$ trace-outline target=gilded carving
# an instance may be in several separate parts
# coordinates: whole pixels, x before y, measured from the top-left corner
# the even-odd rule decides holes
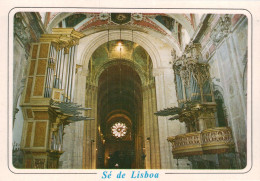
[[[154,114],[161,116],[172,116],[170,120],[178,119],[181,122],[185,122],[187,133],[168,138],[168,141],[172,143],[172,149],[173,155],[178,157],[211,153],[229,152],[233,145],[232,134],[230,128],[222,127],[216,127],[215,112],[216,114],[216,103],[214,102],[213,95],[211,90],[210,81],[209,65],[204,63],[200,63],[201,57],[200,48],[201,48],[199,44],[190,43],[190,44],[186,46],[185,50],[182,56],[176,59],[175,53],[172,51],[173,65],[175,76],[176,91],[178,98],[179,107],[167,108]]]
[[[73,46],[79,44],[79,39],[86,35],[76,31],[72,28],[57,28],[53,30],[53,34],[43,34],[40,39],[40,41],[37,45],[33,44],[31,55],[32,60],[31,61],[28,77],[27,87],[24,102],[29,103],[31,99],[33,104],[27,105],[28,107],[24,108],[26,118],[33,119],[33,122],[28,122],[24,131],[24,136],[25,142],[22,148],[25,154],[25,167],[32,168],[57,168],[58,166],[59,157],[62,153],[62,140],[64,132],[64,126],[72,122],[91,119],[91,118],[85,116],[81,116],[81,113],[88,109],[80,106],[70,101],[63,102],[63,98],[64,88],[58,89],[52,87],[53,80],[57,81],[57,85],[60,85],[55,67],[55,64],[57,64],[58,54],[63,57],[70,50],[75,50],[75,47],[71,48]],[[64,63],[64,59],[59,59],[60,61],[58,65],[62,66],[60,62]],[[43,92],[49,91],[47,96]],[[55,105],[53,105],[52,101],[57,101]],[[50,128],[46,127],[50,124]],[[75,53],[70,51],[73,55]],[[33,94],[31,92],[33,87]],[[58,70],[62,71],[64,70],[60,69]],[[38,97],[32,97],[34,96],[40,96]]]
[[[217,44],[225,37],[229,34],[231,25],[231,20],[229,16],[227,15],[223,16],[225,17],[220,17],[220,18],[217,24],[214,29],[213,28],[210,38],[211,36],[212,41],[216,44]]]
[[[202,133],[202,138],[204,147],[206,145],[211,145],[216,143],[220,143],[222,142],[226,144],[233,143],[232,135],[231,130],[230,128],[220,128],[216,129],[212,129],[204,130]]]
[[[234,146],[234,143],[232,137],[231,129],[227,127],[215,127],[217,128],[206,129],[200,132],[195,132],[174,136],[176,137],[168,137],[167,141],[171,142],[172,146],[172,151],[174,156],[178,156],[182,157],[183,156],[198,155],[206,153],[211,154],[209,153],[214,153],[227,152],[231,151]]]
[[[181,78],[183,81],[185,86],[189,86],[190,78],[190,73],[189,69],[182,67],[184,68],[180,69],[180,72],[179,70]]]
[[[82,33],[76,31],[72,28],[53,28],[52,30],[52,34],[43,34],[40,39],[41,42],[52,42],[52,44],[56,49],[57,50],[61,50],[59,49],[65,48],[67,49],[71,47],[79,44],[79,39],[84,37],[85,35]],[[64,52],[67,53],[69,52]]]
[[[63,89],[59,89],[53,88],[52,96],[51,96],[54,101],[56,101],[60,102],[61,101],[61,97],[63,93],[64,95],[64,90]]]
[[[39,169],[43,169],[45,164],[45,159],[35,159],[34,162],[34,168]]]
[[[54,95],[54,99],[59,100],[60,100],[60,92],[55,92]]]

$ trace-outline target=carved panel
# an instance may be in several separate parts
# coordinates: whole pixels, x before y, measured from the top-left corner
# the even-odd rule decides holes
[[[32,130],[33,124],[32,122],[28,122],[27,125],[27,129],[26,138],[25,147],[30,147],[31,139]]]
[[[49,119],[49,115],[48,112],[42,111],[34,111],[34,119],[37,120],[48,120]]]
[[[45,159],[35,159],[34,164],[34,168],[41,169],[45,168],[44,167],[45,161]]]
[[[33,76],[34,74],[35,66],[36,60],[31,60],[30,68],[29,72],[29,76]]]
[[[229,152],[233,150],[234,144],[232,136],[231,129],[228,127],[217,127],[215,128],[208,129],[201,131],[203,132],[195,132],[174,136],[176,137],[170,137],[169,136],[168,141],[172,143],[172,151],[173,155],[178,157],[194,155],[208,154],[223,153]]]
[[[29,118],[33,118],[32,110],[30,109],[26,109],[27,117]]]
[[[36,122],[35,131],[34,138],[34,142],[33,146],[36,147],[43,147],[45,146],[45,142],[46,132],[47,122]]]
[[[54,99],[60,100],[60,92],[55,92],[54,95]]]
[[[48,54],[49,44],[44,43],[43,42],[40,46],[39,58],[47,58]]]
[[[53,100],[56,101],[61,101],[61,97],[64,92],[64,90],[63,89],[59,89],[53,88],[52,97]]]
[[[194,132],[190,133],[181,135],[178,135],[173,138],[168,138],[168,141],[172,142],[172,148],[174,152],[179,152],[191,149],[194,151],[196,150],[196,152],[202,152],[201,145],[201,137],[199,132]]]
[[[43,92],[44,82],[45,77],[43,76],[39,76],[37,77],[36,78],[34,87],[34,91],[33,95],[36,96],[42,96]]]
[[[229,34],[231,25],[231,20],[229,16],[227,15],[223,16],[225,17],[220,17],[220,18],[217,24],[214,29],[213,29],[211,34],[210,36],[212,40],[215,44],[217,44],[225,37]]]
[[[130,22],[131,18],[131,14],[129,13],[111,13],[111,21],[112,21],[117,24],[125,24],[129,22]]]
[[[37,55],[38,47],[38,45],[34,45],[33,47],[32,54],[32,59],[36,59]]]
[[[216,129],[212,129],[204,130],[202,133],[202,135],[203,145],[206,146],[212,145],[216,143],[223,143],[227,144],[232,143],[233,140],[232,139],[231,129],[229,128],[223,129],[225,128],[220,128]]]
[[[32,87],[33,78],[31,77],[28,78],[26,93],[25,98],[25,103],[28,103],[30,100],[31,93]]]
[[[46,66],[47,60],[45,59],[41,60],[38,60],[37,73],[37,75],[45,75],[46,70]]]

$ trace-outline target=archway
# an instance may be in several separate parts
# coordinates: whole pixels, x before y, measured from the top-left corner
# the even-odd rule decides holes
[[[143,168],[144,166],[140,156],[143,152],[137,147],[143,147],[142,141],[137,138],[143,137],[142,122],[142,98],[141,79],[135,70],[128,65],[121,63],[125,61],[118,60],[118,62],[105,69],[99,77],[98,86],[98,97],[97,102],[98,111],[97,116],[99,130],[97,137],[100,142],[97,147],[98,151],[97,156],[97,167],[112,168]]]
[[[95,123],[86,123],[84,130],[85,136],[85,140],[83,164],[83,168],[159,168],[160,164],[158,136],[158,125],[157,118],[154,114],[156,107],[155,83],[152,71],[153,69],[151,58],[143,47],[131,41],[121,40],[115,40],[104,43],[94,51],[89,60],[88,69],[89,70],[86,82],[86,105],[93,108],[91,116],[96,118]],[[123,136],[118,132],[123,131]],[[94,135],[94,130],[97,133]]]

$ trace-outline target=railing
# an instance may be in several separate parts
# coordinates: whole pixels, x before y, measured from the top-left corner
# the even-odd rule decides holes
[[[215,127],[217,128],[212,128],[204,130],[200,132],[193,132],[172,137],[168,137],[168,141],[172,143],[172,151],[173,155],[177,157],[181,157],[195,155],[207,154],[222,153],[229,152],[233,150],[234,144],[232,137],[232,133],[230,128],[228,127]]]

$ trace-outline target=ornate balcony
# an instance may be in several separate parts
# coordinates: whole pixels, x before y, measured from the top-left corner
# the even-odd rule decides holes
[[[182,157],[195,155],[210,154],[216,154],[225,153],[233,151],[234,145],[231,129],[228,127],[216,127],[214,128],[206,129],[200,132],[193,132],[185,134],[170,137],[169,136],[167,140],[172,143],[172,152],[174,157]]]

